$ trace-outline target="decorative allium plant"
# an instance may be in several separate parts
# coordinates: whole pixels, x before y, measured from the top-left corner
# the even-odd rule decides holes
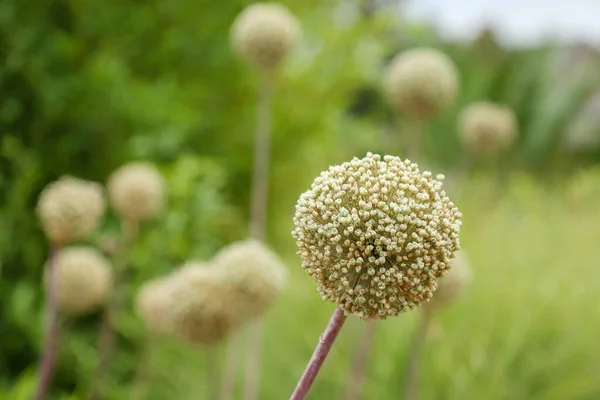
[[[447,55],[433,48],[414,48],[402,52],[395,56],[387,67],[383,77],[383,89],[390,105],[398,112],[409,119],[413,126],[409,138],[411,142],[405,155],[412,160],[416,158],[422,133],[423,124],[450,106],[456,97],[459,86],[458,72],[453,62]]]
[[[462,294],[470,282],[472,274],[468,259],[464,250],[457,252],[456,257],[452,262],[452,266],[450,270],[444,277],[439,280],[438,288],[429,302],[423,306],[420,323],[413,337],[408,364],[404,399],[409,400],[416,400],[418,397],[418,380],[420,365],[421,354],[423,346],[433,314],[440,309],[448,306]]]
[[[331,167],[315,179],[310,189],[301,195],[296,206],[294,237],[298,246],[303,268],[314,280],[322,299],[337,304],[336,308],[291,399],[303,399],[309,390],[347,316],[352,315],[364,320],[385,319],[413,309],[430,299],[437,287],[437,280],[449,270],[451,261],[460,246],[459,241],[461,214],[442,189],[443,176],[432,177],[431,172],[420,172],[416,164],[393,156],[381,156],[369,153],[365,157]]]
[[[89,246],[70,246],[63,249],[55,264],[55,282],[57,289],[57,304],[60,311],[68,315],[75,316],[83,315],[92,311],[105,304],[112,291],[113,277],[112,268],[109,260],[96,248]],[[46,266],[47,271],[50,266]]]
[[[98,360],[92,382],[90,400],[94,400],[101,397],[109,370],[115,340],[114,321],[122,306],[121,292],[127,283],[125,279],[129,261],[128,252],[133,244],[141,223],[155,216],[161,210],[164,200],[164,179],[158,171],[152,164],[141,162],[133,162],[124,165],[112,173],[107,182],[108,196],[111,206],[121,221],[121,236],[115,250],[113,263],[116,270],[114,294],[106,306],[98,341]]]
[[[268,248],[260,241],[253,239],[233,243],[219,251],[211,261],[212,267],[220,274],[220,278],[229,291],[228,295],[232,296],[230,303],[235,310],[241,320],[247,320],[261,316],[273,303],[286,286],[288,272],[279,256]]]
[[[142,360],[139,364],[133,389],[132,399],[145,399],[148,391],[148,384],[154,376],[152,354],[159,337],[172,334],[183,343],[196,348],[203,348],[207,360],[205,370],[208,376],[205,382],[208,400],[215,398],[214,390],[217,380],[213,375],[217,368],[213,352],[214,346],[230,334],[232,329],[238,325],[238,320],[230,304],[231,297],[227,286],[223,285],[223,281],[217,277],[217,270],[202,262],[188,261],[169,275],[153,279],[142,285],[136,296],[135,310],[146,326],[148,334]]]
[[[487,155],[498,152],[507,148],[514,142],[518,134],[518,122],[515,114],[509,107],[499,104],[487,102],[477,102],[471,104],[463,109],[458,118],[458,127],[459,137],[470,152],[476,155]]]
[[[57,267],[62,247],[73,241],[86,238],[97,228],[104,214],[105,204],[102,188],[99,184],[71,177],[65,176],[45,187],[39,196],[36,212],[44,232],[50,244],[50,255],[45,268],[45,282],[48,294],[46,304],[46,329],[42,353],[38,385],[36,389],[35,399],[40,400],[46,397],[53,373],[59,333],[58,309],[60,301],[64,307],[64,294],[59,293],[60,288],[66,281],[59,283],[58,279],[64,278],[65,273],[69,282],[73,283],[74,274],[69,274],[72,258],[70,254],[65,263]]]
[[[258,92],[258,103],[254,142],[254,159],[251,195],[250,234],[253,239],[264,241],[268,190],[270,136],[272,112],[273,84],[276,72],[286,57],[300,39],[301,31],[299,21],[286,7],[277,3],[267,2],[252,4],[245,8],[236,18],[231,28],[231,43],[235,52],[259,70],[260,76]],[[261,323],[257,321],[251,325],[251,335],[248,351],[243,394],[245,400],[257,400],[259,395],[259,381],[262,332]],[[232,396],[239,357],[240,337],[235,335],[229,345],[220,399],[229,400]]]

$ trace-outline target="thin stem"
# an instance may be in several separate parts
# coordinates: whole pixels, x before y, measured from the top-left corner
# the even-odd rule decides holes
[[[153,375],[153,363],[154,361],[152,356],[153,350],[157,344],[157,339],[155,335],[151,333],[148,333],[145,342],[141,358],[138,365],[136,375],[132,384],[133,392],[131,398],[133,400],[143,400],[147,398],[148,387]]]
[[[469,152],[465,152],[459,160],[456,176],[448,183],[450,183],[449,187],[447,191],[456,193],[463,187],[466,180],[474,164],[473,154]]]
[[[52,245],[50,252],[49,259],[47,264],[46,279],[48,294],[45,313],[46,325],[44,341],[40,366],[39,380],[35,396],[35,400],[40,400],[44,399],[48,391],[53,375],[57,348],[59,336],[58,302],[57,298],[58,294],[56,276],[56,264],[60,246]]]
[[[116,272],[116,276],[114,286],[114,294],[105,308],[98,342],[98,361],[95,372],[93,376],[91,389],[89,400],[97,400],[101,398],[103,393],[106,379],[109,372],[111,358],[112,358],[115,345],[115,338],[114,321],[116,316],[121,311],[123,300],[123,292],[126,283],[127,265],[127,253],[137,233],[138,226],[136,222],[130,221],[123,221],[123,245],[119,248],[118,260],[115,261],[114,267]]]
[[[260,364],[262,343],[263,331],[263,322],[259,320],[251,323],[249,327],[250,345],[247,349],[245,370],[244,395],[245,400],[257,400],[259,392],[260,370],[261,372]]]
[[[303,374],[289,400],[303,400],[309,391],[330,350],[344,323],[347,317],[340,308],[336,308],[324,332],[320,337],[319,342]]]
[[[235,382],[238,369],[240,349],[242,345],[242,337],[240,333],[234,333],[230,339],[227,347],[227,351],[223,376],[221,381],[221,385],[219,397],[219,400],[229,400],[232,398],[235,386]]]
[[[212,400],[216,399],[216,384],[218,381],[218,364],[216,352],[214,347],[207,347],[205,350],[205,363],[204,367],[205,371],[205,384],[206,390],[207,400]]]
[[[259,86],[257,117],[255,134],[253,172],[251,192],[250,232],[251,237],[263,241],[265,236],[270,157],[270,137],[272,113],[273,81],[269,71],[261,71],[261,80]],[[261,321],[257,321],[251,329],[248,357],[246,363],[243,396],[245,400],[258,400],[259,392],[260,366],[262,335]]]
[[[413,162],[417,161],[419,157],[423,133],[424,122],[420,120],[412,120],[408,140],[408,144],[406,153],[406,157]]]
[[[367,322],[356,351],[351,375],[348,381],[347,389],[343,399],[348,400],[357,400],[361,398],[363,390],[369,358],[374,340],[375,335],[376,321],[372,319],[372,321]]]
[[[253,167],[251,195],[250,233],[252,237],[260,240],[264,240],[268,190],[269,171],[270,157],[270,138],[272,111],[272,107],[273,87],[271,77],[267,71],[261,71],[261,80],[259,86],[257,117],[255,129]]]
[[[431,320],[432,312],[430,311],[422,310],[421,317],[418,327],[414,334],[411,346],[409,360],[406,382],[405,400],[416,400],[418,397],[418,384],[420,368],[421,355],[425,338],[427,333],[428,327]]]

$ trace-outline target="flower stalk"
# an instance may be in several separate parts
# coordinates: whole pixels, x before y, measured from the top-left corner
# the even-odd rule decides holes
[[[376,329],[376,320],[372,320],[367,322],[365,327],[362,333],[354,359],[351,375],[343,399],[346,400],[359,400],[362,394],[367,371],[369,358],[373,345]]]
[[[137,233],[138,227],[138,222],[129,220],[124,220],[122,224],[122,244],[116,253],[115,258],[114,266],[116,270],[114,288],[115,292],[105,308],[98,341],[98,360],[95,372],[92,379],[92,383],[89,400],[98,400],[102,397],[105,387],[106,380],[110,369],[110,362],[113,355],[115,344],[115,320],[122,307],[123,295],[123,290],[126,284],[127,276],[127,265],[128,263],[127,254]]]
[[[251,237],[263,241],[265,237],[270,157],[270,144],[273,89],[272,78],[269,71],[260,70],[261,78],[259,85],[257,116],[254,143],[254,153],[251,200],[250,229]],[[257,400],[259,393],[260,369],[262,337],[262,321],[257,321],[250,325],[250,338],[245,369],[243,399],[248,400]]]
[[[301,400],[305,398],[309,391],[329,352],[343,325],[347,318],[342,309],[337,306],[324,332],[320,337],[319,342],[303,374],[289,400]]]
[[[405,400],[416,400],[418,397],[418,385],[420,369],[421,356],[425,339],[427,334],[428,329],[433,313],[429,310],[423,309],[417,330],[415,332],[412,340],[408,364],[406,379]]]
[[[45,398],[49,388],[53,375],[59,336],[58,299],[56,273],[56,264],[60,246],[53,245],[50,252],[49,261],[47,265],[47,279],[48,295],[46,305],[46,328],[40,368],[39,379],[34,400],[41,400]]]

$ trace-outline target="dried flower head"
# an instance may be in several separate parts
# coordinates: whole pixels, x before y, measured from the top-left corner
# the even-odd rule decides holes
[[[464,250],[460,250],[456,255],[456,258],[452,261],[450,270],[438,281],[438,288],[433,295],[429,303],[424,306],[430,310],[441,308],[450,304],[463,293],[469,283],[470,283],[472,275],[469,261]]]
[[[287,271],[281,259],[260,241],[252,239],[231,244],[217,253],[212,261],[212,265],[222,274],[222,279],[230,286],[232,297],[232,304],[236,308],[236,312],[242,319],[255,317],[264,313],[285,287],[287,280]]]
[[[72,246],[64,249],[57,254],[54,269],[54,276],[57,287],[58,305],[61,311],[71,315],[81,315],[92,311],[105,304],[112,292],[113,277],[110,263],[98,249],[88,246]]]
[[[458,90],[458,74],[454,64],[448,56],[438,50],[427,48],[416,48],[399,53],[390,63],[384,74],[383,83],[384,90],[390,103],[400,112],[411,118],[420,120],[429,119],[452,103]]]
[[[517,119],[514,113],[509,107],[497,104],[486,102],[477,102],[466,107],[459,116],[458,123],[459,137],[468,148],[473,152],[479,154],[486,154],[491,152],[503,150],[511,145],[516,138],[518,133],[518,124]]]
[[[237,17],[232,26],[231,33],[231,39],[233,47],[239,54],[253,64],[264,69],[270,69],[276,67],[299,40],[301,32],[299,23],[295,16],[283,5],[276,3],[255,3],[245,8]]]
[[[149,163],[137,162],[124,165],[114,172],[109,179],[107,184],[111,205],[122,218],[126,220],[138,222],[152,217],[159,211],[163,204],[164,198],[164,179],[155,167]]]
[[[36,212],[41,222],[43,230],[49,241],[55,244],[63,245],[71,241],[84,238],[93,232],[99,224],[104,214],[105,204],[102,187],[96,183],[68,176],[64,176],[46,186],[41,193],[37,205]]]
[[[292,234],[296,240],[304,269],[317,282],[317,289],[323,299],[336,303],[347,313],[351,313],[362,319],[385,318],[410,310],[429,299],[437,287],[436,281],[447,271],[454,254],[459,248],[459,235],[462,215],[442,190],[442,174],[433,179],[430,172],[420,173],[417,164],[392,156],[381,156],[368,153],[366,157],[331,167],[314,180],[311,189],[301,195],[296,206],[294,221],[296,227]]]
[[[172,290],[172,278],[169,276],[152,279],[141,286],[137,293],[135,301],[135,311],[145,324],[148,330],[153,333],[162,334],[171,332],[170,319],[170,305]]]
[[[230,296],[226,287],[216,273],[216,269],[201,266],[190,268],[188,263],[188,268],[180,274],[175,275],[172,282],[170,306],[171,310],[170,320],[174,334],[187,344],[210,346],[217,343],[227,336],[237,323],[234,312],[230,303]]]

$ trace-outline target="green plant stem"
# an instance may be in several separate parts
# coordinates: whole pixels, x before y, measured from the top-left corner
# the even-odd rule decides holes
[[[246,372],[244,385],[245,391],[245,400],[258,400],[259,388],[261,350],[262,348],[263,326],[262,321],[258,320],[251,323],[249,327],[249,345],[247,349],[245,371]],[[251,372],[255,369],[254,373]]]
[[[254,141],[253,171],[251,189],[250,232],[251,237],[260,240],[264,240],[265,234],[265,229],[268,192],[270,153],[270,144],[272,109],[273,87],[272,79],[268,71],[261,71],[261,78],[259,86],[258,102]]]
[[[143,400],[147,398],[148,387],[153,377],[154,371],[153,360],[153,351],[157,344],[157,339],[155,335],[150,332],[146,338],[141,358],[137,368],[136,375],[132,387],[133,389],[131,399],[134,400]]]
[[[59,325],[58,310],[56,271],[56,264],[60,246],[56,245],[52,245],[47,266],[46,276],[46,280],[48,294],[46,303],[45,320],[46,325],[43,349],[40,364],[39,380],[35,396],[35,400],[40,400],[44,399],[48,391],[53,375],[60,331]]]
[[[414,120],[410,122],[411,125],[409,130],[409,134],[407,139],[408,143],[406,152],[406,156],[410,161],[414,162],[418,161],[421,145],[424,128],[424,121],[420,120]]]
[[[261,71],[261,79],[259,85],[257,116],[254,143],[253,171],[251,193],[250,231],[251,237],[263,241],[265,237],[269,174],[270,154],[270,144],[272,109],[273,87],[272,77],[270,71]],[[262,321],[255,321],[250,328],[249,350],[247,356],[245,367],[243,398],[247,400],[257,400],[259,396],[260,369],[262,348]]]
[[[235,386],[235,382],[238,370],[240,349],[242,345],[242,337],[240,333],[236,331],[229,340],[226,353],[225,365],[219,393],[219,400],[229,400],[232,398]]]
[[[208,400],[212,400],[216,399],[217,394],[216,389],[217,382],[219,381],[218,372],[218,359],[215,347],[207,347],[205,350],[205,376],[206,398]]]
[[[421,355],[424,343],[433,312],[422,309],[421,316],[418,326],[414,334],[411,345],[406,378],[405,400],[416,400],[418,397],[418,385],[420,370]]]
[[[328,354],[344,323],[347,317],[341,309],[337,306],[324,332],[319,338],[319,342],[303,374],[289,400],[301,400],[305,398],[309,391]]]
[[[374,340],[376,328],[376,320],[371,320],[366,323],[359,341],[355,355],[351,373],[343,400],[357,400],[361,398],[367,371],[369,358]]]
[[[458,165],[456,176],[449,182],[450,184],[447,191],[450,192],[457,193],[464,185],[475,162],[472,152],[464,152],[459,160]]]
[[[138,223],[133,221],[123,221],[122,228],[122,244],[115,256],[114,266],[115,270],[114,294],[108,303],[104,311],[98,342],[98,360],[95,372],[93,376],[89,400],[97,400],[102,397],[104,390],[105,382],[108,376],[110,368],[110,362],[113,355],[115,343],[115,331],[114,326],[115,320],[122,307],[123,298],[127,277],[128,252],[137,233],[138,227]]]

